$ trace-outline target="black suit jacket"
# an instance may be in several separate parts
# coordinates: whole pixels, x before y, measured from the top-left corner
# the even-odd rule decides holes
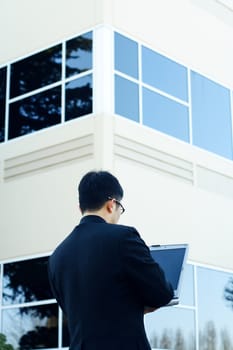
[[[49,275],[52,289],[56,299],[67,317],[70,336],[70,349],[75,350],[143,350],[150,349],[145,332],[143,318],[144,306],[159,307],[167,304],[173,296],[170,286],[166,282],[163,272],[151,257],[149,250],[134,228],[121,225],[108,224],[99,216],[90,215],[82,218],[80,223],[73,231],[56,249],[49,259]]]

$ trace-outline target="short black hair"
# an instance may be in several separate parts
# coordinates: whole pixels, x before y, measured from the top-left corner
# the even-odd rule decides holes
[[[110,173],[106,171],[91,171],[84,175],[80,182],[78,187],[79,199],[79,204],[81,212],[83,213],[88,210],[92,211],[99,210],[110,197],[119,200],[123,199],[123,190],[117,178]]]

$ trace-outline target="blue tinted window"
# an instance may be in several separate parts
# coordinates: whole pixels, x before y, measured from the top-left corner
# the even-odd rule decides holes
[[[194,305],[194,279],[193,266],[187,263],[184,269],[184,274],[181,287],[180,300],[180,304],[189,305]]]
[[[138,44],[134,41],[127,38],[117,33],[115,33],[115,69],[120,71],[135,78],[138,78]]]
[[[5,114],[6,96],[6,67],[0,69],[0,142],[3,142],[4,140],[5,128]]]
[[[198,296],[197,294],[199,323],[199,350],[212,349],[233,349],[233,326],[232,328],[233,320],[233,275],[229,273],[225,272],[212,270],[207,268],[197,267],[197,288]]]
[[[116,75],[115,78],[115,113],[119,114],[135,121],[139,121],[139,90],[138,85],[128,80],[123,78]]]
[[[92,69],[92,32],[88,32],[88,33],[82,35],[68,41],[67,40],[66,47],[66,77],[69,77],[82,72]]]
[[[12,262],[4,265],[3,284],[3,294],[2,301],[4,305],[15,304],[45,300],[53,298],[49,283],[47,271],[47,265],[48,257],[43,257],[34,259]]]
[[[30,349],[47,349],[58,348],[58,304],[49,304],[47,305],[40,305],[28,307],[23,307],[7,308],[2,311],[2,331],[7,338],[7,342],[13,346],[13,349],[19,349],[23,350]],[[2,345],[0,349],[3,349]]]
[[[149,90],[145,88],[143,90],[143,124],[180,139],[189,142],[189,124],[188,107],[185,106],[167,98]]]
[[[73,80],[66,84],[66,102],[65,113],[66,113],[65,117],[65,121],[88,114],[92,113],[92,75],[88,75],[78,79]]]
[[[142,47],[142,76],[143,82],[161,90],[185,101],[189,100],[188,99],[187,86],[187,69],[183,66],[173,61],[168,58],[157,53],[145,47]]]
[[[195,314],[193,310],[173,307],[162,307],[154,312],[147,314],[144,319],[145,321],[145,330],[151,346],[154,349],[195,350],[195,339]]]
[[[10,104],[9,115],[9,126],[8,135],[9,139],[13,138],[37,131],[44,128],[55,125],[61,122],[61,87],[55,87],[55,88],[39,93],[29,97]]]
[[[225,157],[232,159],[232,135],[230,107],[230,91],[224,87],[192,71],[191,73],[192,110],[192,119],[193,141],[194,145],[196,145],[210,151]]]
[[[11,98],[31,91],[45,86],[53,83],[61,79],[62,53],[62,48],[61,44],[56,46],[55,46],[41,52],[28,57],[15,63],[11,65],[11,69],[10,94]]]

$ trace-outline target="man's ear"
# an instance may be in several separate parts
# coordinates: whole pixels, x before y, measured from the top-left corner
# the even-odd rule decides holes
[[[83,215],[83,213],[80,207],[80,204],[78,204],[78,208],[82,215]]]
[[[113,201],[112,200],[108,200],[105,205],[106,205],[106,210],[107,208],[108,213],[112,213],[113,211]]]

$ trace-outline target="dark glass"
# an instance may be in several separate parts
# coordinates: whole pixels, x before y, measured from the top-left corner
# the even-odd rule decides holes
[[[4,67],[0,69],[0,142],[4,142],[5,126],[5,114],[6,96],[6,74],[7,70],[6,67]]]
[[[117,75],[115,75],[115,113],[123,116],[129,119],[139,122],[139,88],[138,84],[135,83],[121,77]]]
[[[65,316],[64,315],[63,313],[62,326],[62,347],[69,347],[70,345],[70,339],[68,327],[67,320]]]
[[[42,257],[33,259],[16,262],[8,263],[4,264],[3,281],[3,304],[7,305],[11,304],[45,300],[53,298],[49,283],[48,277],[47,266],[48,257]]]
[[[132,77],[137,79],[138,77],[138,43],[118,33],[115,33],[115,69]]]
[[[233,286],[232,282],[233,278],[233,274],[202,267],[197,267],[197,291],[199,335],[199,350],[212,349],[220,350],[224,349],[229,350],[233,349],[233,303],[229,301],[229,295],[233,301]]]
[[[4,309],[2,312],[2,332],[7,336],[7,342],[13,345],[15,349],[23,350],[47,348],[58,348],[58,308],[57,304],[50,304],[48,305],[44,305],[29,307]]]
[[[70,77],[76,74],[92,69],[92,31],[87,33],[70,40],[66,42],[66,77]]]
[[[61,87],[57,87],[40,93],[10,104],[9,117],[9,128],[8,135],[9,139],[28,134],[44,128],[46,128],[57,124],[61,122]]]
[[[143,46],[142,51],[142,76],[143,82],[163,91],[171,95],[186,101],[188,100],[187,68],[158,53],[147,48]]]
[[[85,115],[92,113],[92,75],[87,75],[87,76],[71,81],[66,84],[66,95],[65,116],[66,121]]]
[[[232,159],[232,127],[231,118],[230,95],[230,90],[218,84],[195,72],[191,72],[192,111],[192,120],[193,144],[224,157]]]
[[[62,45],[60,44],[50,48],[41,52],[28,57],[15,63],[11,64],[10,91],[10,97],[12,98],[45,86],[58,81],[61,80],[62,54]]]
[[[164,349],[185,350],[195,350],[195,346],[196,342],[195,337],[195,314],[194,310],[186,309],[179,308],[170,306],[162,308],[146,315],[144,319],[145,321],[145,325],[146,333],[152,348]]]
[[[181,104],[177,102],[143,87],[143,124],[180,139],[187,142],[189,141],[189,118],[188,107]]]

